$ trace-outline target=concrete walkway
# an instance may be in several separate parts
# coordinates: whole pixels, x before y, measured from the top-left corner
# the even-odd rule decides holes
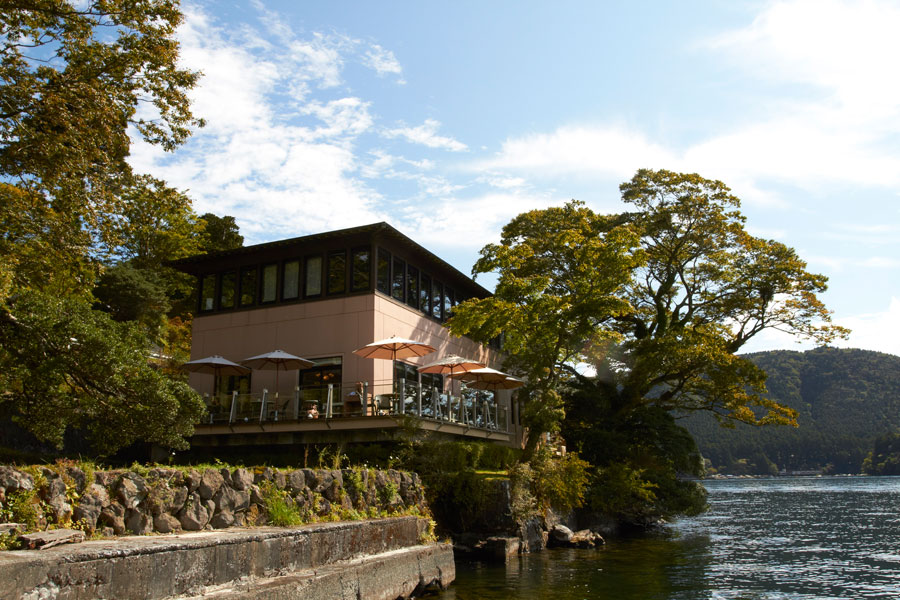
[[[418,545],[422,525],[415,516],[379,520],[320,524],[289,528],[236,529],[175,535],[135,536],[58,546],[45,550],[0,552],[0,598],[81,600],[102,598],[135,599],[189,598],[194,597],[274,599],[382,599],[406,598],[416,590],[431,584],[446,587],[456,578],[451,546],[444,544]]]

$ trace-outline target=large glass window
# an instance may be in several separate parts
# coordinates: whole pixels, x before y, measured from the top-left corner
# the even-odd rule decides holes
[[[404,298],[405,285],[404,284],[406,266],[404,261],[394,256],[393,263],[392,281],[391,292],[392,297],[402,302]]]
[[[387,295],[390,295],[390,276],[391,254],[382,248],[378,248],[377,267],[377,290]]]
[[[231,272],[222,273],[221,283],[220,302],[220,309],[226,309],[233,308],[235,304],[236,280],[236,273],[232,270]]]
[[[453,290],[447,287],[444,294],[444,302],[443,319],[445,320],[451,318],[452,307],[455,306],[455,295]]]
[[[277,265],[273,264],[263,266],[262,273],[261,303],[266,303],[273,302],[276,300],[277,288]]]
[[[346,252],[343,250],[330,252],[328,255],[328,275],[327,292],[329,295],[342,294],[346,292],[346,274],[347,270],[346,257]]]
[[[443,375],[438,374],[422,373],[421,378],[423,394],[431,394],[432,390],[437,390],[438,394],[443,392]]]
[[[215,307],[215,299],[216,275],[212,274],[203,276],[201,283],[201,292],[200,296],[201,300],[200,309],[202,311],[212,311]]]
[[[408,395],[414,394],[417,388],[419,375],[416,366],[395,360],[394,363],[394,392],[399,393],[401,380],[405,381],[405,388]]]
[[[325,416],[328,387],[329,383],[333,385],[332,399],[335,404],[342,401],[343,396],[341,388],[342,374],[342,357],[328,357],[326,358],[310,359],[314,363],[313,367],[299,371],[299,378],[301,409],[301,419],[305,416]],[[315,411],[311,410],[315,407]]]
[[[322,256],[312,256],[306,258],[305,265],[305,283],[304,294],[306,297],[313,296],[319,296],[322,292]]]
[[[418,269],[410,265],[409,264],[407,271],[407,282],[406,303],[414,308],[418,308],[419,297],[418,295],[419,273]]]
[[[427,315],[431,315],[431,306],[430,302],[431,294],[431,288],[432,284],[430,276],[422,272],[421,276],[419,292],[419,309]]]
[[[300,260],[293,260],[284,263],[283,284],[282,299],[286,300],[299,298],[300,264]]]
[[[432,317],[440,321],[443,316],[442,309],[443,311],[443,285],[436,280],[432,282],[431,295],[431,300]]]
[[[257,283],[258,272],[256,266],[252,267],[245,267],[241,269],[240,288],[240,306],[250,306],[256,303]]]
[[[370,290],[371,258],[371,253],[369,249],[358,249],[353,251],[351,261],[351,292]]]

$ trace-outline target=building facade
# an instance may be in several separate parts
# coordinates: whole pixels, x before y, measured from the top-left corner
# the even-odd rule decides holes
[[[489,291],[386,223],[376,224],[268,243],[180,260],[176,267],[197,277],[198,304],[193,324],[191,360],[218,355],[236,362],[277,349],[312,361],[312,366],[298,370],[257,370],[243,377],[191,373],[190,384],[208,399],[210,420],[198,426],[194,444],[229,444],[314,443],[330,441],[372,441],[389,437],[405,418],[412,415],[420,427],[447,435],[483,438],[515,446],[521,437],[510,391],[478,392],[447,376],[420,374],[417,367],[447,355],[461,355],[500,369],[503,357],[498,344],[482,345],[464,337],[454,337],[443,325],[459,301],[489,296]],[[394,361],[358,357],[352,350],[392,336],[417,340],[434,346],[437,351],[424,357]]]

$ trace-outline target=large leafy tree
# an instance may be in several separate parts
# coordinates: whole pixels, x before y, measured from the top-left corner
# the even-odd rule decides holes
[[[765,373],[747,360],[735,354],[752,338],[764,330],[778,330],[825,345],[847,331],[831,323],[830,313],[816,295],[826,290],[826,277],[809,272],[794,250],[779,242],[751,236],[744,228],[745,218],[739,211],[740,202],[722,182],[705,179],[695,174],[642,170],[621,187],[623,199],[638,210],[621,216],[622,222],[640,232],[645,264],[635,271],[624,296],[633,309],[613,320],[611,329],[621,337],[622,344],[592,347],[592,360],[606,376],[595,378],[601,392],[612,399],[613,410],[622,411],[649,404],[669,410],[708,410],[725,422],[796,424],[794,411],[765,398]]]
[[[177,0],[23,0],[0,2],[0,340],[0,400],[13,406],[22,424],[43,439],[59,443],[67,425],[79,425],[93,432],[98,451],[107,452],[140,438],[178,446],[203,408],[198,397],[182,384],[163,379],[148,363],[151,340],[133,325],[114,322],[107,313],[91,309],[96,279],[110,260],[132,259],[135,263],[151,262],[185,243],[176,222],[190,212],[186,199],[156,180],[135,175],[127,162],[133,132],[169,151],[184,141],[199,121],[191,114],[187,94],[199,75],[179,67],[175,30],[182,18]],[[162,235],[155,229],[165,222]]]
[[[22,0],[0,2],[0,181],[0,223],[3,227],[3,242],[0,251],[16,285],[60,292],[90,290],[99,264],[94,259],[99,245],[115,246],[121,233],[116,222],[126,204],[122,191],[135,183],[127,159],[130,147],[129,131],[132,127],[148,141],[170,150],[186,139],[197,120],[191,114],[186,93],[199,76],[177,66],[178,45],[173,32],[182,19],[177,0],[89,0],[81,3],[62,0]]]
[[[563,413],[559,387],[574,364],[581,360],[587,343],[618,335],[610,329],[614,319],[631,311],[624,292],[633,270],[641,263],[637,234],[630,227],[616,226],[610,218],[595,214],[577,201],[564,206],[522,213],[503,228],[500,244],[486,245],[472,273],[498,272],[499,278],[493,297],[468,300],[455,307],[449,326],[454,333],[465,334],[484,341],[503,335],[505,349],[509,356],[508,368],[528,378],[528,386],[522,395],[528,397],[523,409],[523,419],[533,433],[557,431]],[[538,435],[530,435],[527,449],[530,454],[538,440]]]
[[[757,238],[746,232],[738,200],[723,183],[690,174],[642,170],[621,187],[623,198],[635,211],[600,217],[579,203],[519,215],[504,229],[500,244],[486,246],[472,273],[497,272],[500,278],[493,298],[465,302],[455,309],[451,330],[485,340],[504,332],[511,365],[530,379],[524,416],[532,434],[555,430],[561,423],[566,440],[599,468],[608,489],[624,488],[621,496],[642,499],[656,509],[636,511],[642,515],[692,512],[703,499],[695,490],[674,483],[678,472],[698,472],[700,458],[690,437],[675,423],[674,416],[685,411],[709,410],[725,423],[796,424],[794,411],[765,397],[765,373],[735,353],[758,333],[771,328],[826,343],[846,332],[831,323],[829,313],[817,296],[826,288],[826,277],[809,272],[794,250],[778,242]],[[588,377],[579,365],[591,364],[597,373]],[[607,497],[601,504],[624,505]]]
[[[66,428],[73,426],[86,431],[95,451],[104,455],[140,440],[178,448],[186,448],[184,437],[190,435],[203,413],[203,405],[186,383],[168,378],[148,365],[147,338],[138,324],[115,322],[76,298],[51,298],[35,291],[25,291],[12,299],[14,317],[8,312],[4,319],[15,319],[14,323],[0,325],[0,344],[3,348],[3,368],[0,372],[0,387],[17,412],[15,420],[42,439],[61,446]]]
[[[203,229],[204,236],[201,246],[202,252],[211,252],[229,250],[241,247],[243,244],[243,237],[239,232],[238,226],[234,217],[225,215],[221,217],[211,213],[205,213],[199,218],[205,225]]]

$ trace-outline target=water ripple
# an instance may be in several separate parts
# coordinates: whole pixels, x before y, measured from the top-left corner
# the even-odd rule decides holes
[[[707,481],[711,509],[706,515],[677,522],[665,535],[631,540],[614,540],[602,550],[558,550],[519,557],[507,567],[480,565],[458,565],[458,582],[440,596],[442,600],[518,598],[573,600],[582,598],[628,600],[841,600],[869,598],[900,598],[900,478],[797,478],[789,479]]]

